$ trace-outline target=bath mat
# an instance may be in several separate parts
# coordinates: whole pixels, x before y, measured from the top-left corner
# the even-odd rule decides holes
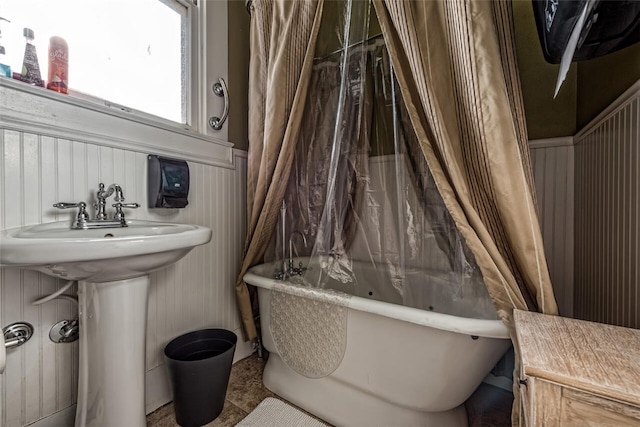
[[[277,352],[288,367],[301,375],[311,378],[319,378],[327,376],[334,372],[341,364],[346,348],[347,327],[348,295],[330,291],[279,283],[274,286],[271,295],[270,330]]]
[[[269,397],[265,399],[246,417],[235,427],[281,427],[285,426],[298,427],[327,427],[327,425],[315,419],[293,407],[277,399]]]

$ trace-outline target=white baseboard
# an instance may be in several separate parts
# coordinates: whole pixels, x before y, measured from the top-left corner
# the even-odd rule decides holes
[[[172,401],[172,397],[169,378],[165,363],[149,370],[145,374],[145,384],[146,396],[145,413],[148,414]],[[73,405],[58,412],[29,425],[28,427],[70,427],[74,426],[75,419],[76,405]],[[242,337],[242,331],[239,329],[233,331],[238,337],[233,363],[235,363],[250,356],[254,352],[251,342],[245,342]]]
[[[68,407],[47,417],[28,425],[28,427],[73,427],[75,422],[76,406],[75,404]]]
[[[145,375],[145,413],[148,414],[154,411],[172,400],[171,387],[166,366],[164,363],[144,373]]]
[[[245,342],[243,338],[241,328],[233,331],[238,337],[238,340],[236,346],[233,362],[235,365],[235,363],[252,355],[254,351],[253,347],[251,342]]]

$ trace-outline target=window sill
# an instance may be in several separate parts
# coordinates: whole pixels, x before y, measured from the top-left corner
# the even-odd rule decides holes
[[[36,87],[17,81],[0,77],[0,127],[10,129],[134,151],[151,154],[158,154],[190,161],[229,168],[233,168],[233,144],[198,133],[185,126],[158,118],[145,117],[125,110],[57,93],[40,87]]]

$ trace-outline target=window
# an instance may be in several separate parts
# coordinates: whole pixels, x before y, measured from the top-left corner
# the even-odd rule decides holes
[[[190,43],[187,6],[178,0],[0,0],[0,16],[12,22],[0,22],[2,33],[1,44],[6,48],[7,60],[14,73],[20,73],[25,49],[24,27],[32,29],[42,78],[47,79],[49,37],[61,36],[68,44],[69,68],[68,75],[69,95],[92,100],[126,110],[136,110],[187,125],[187,98]]]

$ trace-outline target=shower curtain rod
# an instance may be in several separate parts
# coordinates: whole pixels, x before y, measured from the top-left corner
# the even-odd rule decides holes
[[[336,50],[324,56],[314,58],[314,61],[322,61],[329,58],[334,55],[342,52],[346,49],[347,49],[363,44],[380,37],[384,34],[380,33],[379,33],[378,34],[371,36],[366,39]]]

